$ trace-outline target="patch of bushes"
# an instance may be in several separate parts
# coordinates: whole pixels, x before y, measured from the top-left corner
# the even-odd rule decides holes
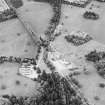
[[[34,58],[23,58],[23,59],[20,57],[8,56],[10,57],[2,56],[0,58],[0,64],[2,64],[6,62],[12,63],[16,63],[20,64],[24,63],[28,63],[36,65],[36,59]]]
[[[17,18],[16,12],[11,8],[6,10],[5,10],[1,13],[0,14],[0,22],[2,22],[10,19]]]
[[[93,39],[92,38],[92,36],[91,38],[88,34],[86,37],[87,38],[78,37],[80,36],[70,35],[66,35],[65,38],[67,42],[71,43],[76,46],[78,46],[88,42]]]
[[[23,1],[21,0],[10,0],[10,4],[11,3],[13,7],[18,8],[22,6],[23,6]]]
[[[105,78],[105,59],[103,60],[99,60],[99,61],[95,63],[95,66],[97,70],[98,74],[104,78]]]
[[[105,0],[97,0],[95,1],[101,2],[105,2]]]
[[[83,15],[84,18],[89,19],[95,20],[99,19],[99,15],[94,12],[88,11],[86,11]]]
[[[49,41],[54,41],[55,37],[54,34],[53,34],[56,28],[59,23],[61,15],[61,10],[62,0],[50,0],[48,1],[51,6],[52,6],[54,14],[51,20],[50,21],[50,27],[49,25],[48,30],[46,30],[45,34],[47,37]]]
[[[105,78],[105,52],[98,52],[96,50],[92,51],[88,54],[84,56],[87,58],[85,59],[94,63],[95,67],[96,68],[98,73],[101,77]]]
[[[105,58],[105,52],[97,52],[95,49],[93,52],[92,50],[89,54],[85,55],[86,60],[94,62],[96,62],[100,60]]]

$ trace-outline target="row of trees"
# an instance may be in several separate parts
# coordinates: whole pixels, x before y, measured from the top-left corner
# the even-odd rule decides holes
[[[63,3],[67,5],[71,5],[84,8],[88,5],[86,4],[88,4],[92,1],[90,0],[85,1],[83,2],[79,1],[75,2],[77,1],[72,2],[74,1],[69,2],[71,1],[66,1],[64,0]]]
[[[94,62],[96,62],[100,60],[105,59],[105,52],[104,51],[100,51],[98,52],[97,50],[93,50],[95,51],[92,51],[86,55],[85,56],[86,60]]]
[[[16,12],[11,8],[6,10],[5,10],[1,13],[0,14],[0,22],[2,22],[10,19],[17,18]]]
[[[53,34],[56,28],[56,27],[59,23],[61,15],[61,10],[62,0],[50,0],[47,2],[49,2],[53,9],[54,13],[54,14],[51,20],[50,21],[50,27],[49,25],[48,30],[46,30],[45,34],[48,38],[49,41],[54,41],[55,37]]]
[[[36,65],[36,59],[34,58],[27,58],[15,57],[11,56],[7,57],[5,56],[1,56],[0,58],[0,62],[1,64],[6,62],[13,63],[17,63],[21,64],[24,63],[28,63]]]

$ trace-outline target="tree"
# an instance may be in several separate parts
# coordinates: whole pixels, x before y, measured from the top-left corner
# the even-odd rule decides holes
[[[12,7],[18,8],[22,6],[23,5],[23,1],[21,0],[10,0],[10,3],[14,6]]]

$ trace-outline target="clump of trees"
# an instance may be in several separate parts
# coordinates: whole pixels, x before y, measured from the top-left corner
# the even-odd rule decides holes
[[[48,0],[49,4],[52,6],[54,14],[50,21],[50,27],[49,25],[48,30],[46,30],[45,34],[48,38],[49,41],[54,41],[55,37],[54,34],[53,34],[56,28],[59,23],[61,15],[61,10],[62,0]]]
[[[0,22],[2,22],[10,19],[17,18],[17,15],[15,11],[11,8],[6,10],[5,10],[1,13],[0,14]]]
[[[89,54],[85,55],[86,60],[94,62],[96,62],[100,60],[105,59],[105,52],[101,51],[103,52],[97,52],[95,49],[93,52],[92,50]]]
[[[97,0],[95,1],[101,2],[105,2],[105,0]]]
[[[99,19],[99,15],[97,13],[89,11],[86,11],[83,15],[84,18],[89,19],[95,20]]]
[[[61,82],[61,77],[57,74],[59,73],[53,73],[55,72],[50,73],[46,73],[44,70],[42,74],[40,77],[42,86],[41,87],[39,90],[41,94],[40,95],[38,98],[37,103],[37,104],[42,105],[42,104],[49,105],[65,105],[63,94],[63,88]]]
[[[34,58],[23,58],[23,59],[20,57],[8,56],[10,57],[2,56],[0,58],[0,64],[2,64],[6,62],[13,63],[19,63],[17,64],[27,63],[31,64],[36,65],[36,59]]]
[[[71,85],[67,79],[61,76],[56,72],[46,73],[44,70],[41,76],[40,74],[39,80],[40,79],[41,84],[41,88],[39,90],[41,94],[39,96],[37,100],[37,105],[41,105],[45,104],[46,105],[82,105],[83,103],[80,96],[78,96],[75,90]]]
[[[39,92],[37,96],[31,97],[18,97],[14,95],[11,96],[7,95],[1,96],[4,98],[8,99],[10,103],[9,105],[83,105],[82,100],[81,102],[81,97],[78,96],[75,90],[64,77],[62,77],[56,72],[46,73],[44,69],[41,75],[39,75],[39,78],[38,78],[41,84],[40,88],[38,89],[38,93]]]
[[[105,77],[105,59],[103,60],[99,60],[99,61],[95,63],[95,68],[96,66],[97,71],[101,77],[102,76],[104,79]]]
[[[84,56],[87,58],[85,59],[94,63],[95,67],[97,70],[98,74],[102,76],[104,79],[105,77],[105,52],[104,51],[100,52],[98,52],[95,50],[93,51],[92,51],[88,54]]]
[[[91,39],[93,38],[88,35],[84,38],[74,35],[66,35],[65,38],[67,42],[71,43],[76,46],[78,46],[88,42],[91,40],[93,40]]]
[[[100,60],[100,57],[96,50],[92,51],[88,54],[86,55],[85,56],[86,60],[90,61],[95,62]]]
[[[10,3],[14,6],[12,7],[18,8],[22,6],[23,6],[23,1],[21,0],[10,0]]]

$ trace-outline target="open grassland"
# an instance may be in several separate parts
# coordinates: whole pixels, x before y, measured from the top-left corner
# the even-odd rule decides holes
[[[21,23],[18,19],[14,19],[10,20],[0,23],[0,56],[5,56],[9,57],[10,56],[19,57],[23,58],[28,57],[32,58],[36,56],[37,50],[37,46],[35,45],[34,44],[29,34],[25,29]],[[38,83],[31,80],[20,75],[18,75],[18,70],[20,66],[19,64],[15,64],[5,63],[6,64],[1,64],[0,69],[0,96],[3,95],[7,94],[9,95],[24,96],[32,96],[37,94],[37,89],[39,86],[39,84]],[[23,17],[24,21],[25,21],[32,25],[32,28],[35,29],[33,30],[39,34],[39,35],[45,33],[43,32],[47,29],[49,22],[49,21],[53,14],[52,9],[49,4],[43,3],[34,2],[30,2],[24,1],[24,5],[18,9],[19,14]],[[44,69],[48,69],[42,61],[40,64],[41,68]]]
[[[64,39],[64,35],[57,37],[56,39],[53,43],[52,45],[56,48],[56,50],[64,54],[65,54],[65,58],[74,63],[79,67],[78,71],[81,71],[80,75],[79,75],[73,77],[81,84],[80,92],[81,91],[91,104],[100,105],[104,105],[105,101],[104,97],[105,97],[103,93],[105,93],[105,88],[100,88],[99,84],[101,83],[105,84],[105,80],[101,77],[98,75],[97,71],[94,67],[93,63],[91,63],[87,61],[86,60],[84,56],[95,49],[99,51],[105,51],[105,47],[104,45],[99,43],[99,42],[93,40],[85,44],[78,47],[75,46],[70,43],[66,42],[65,37]],[[65,70],[65,74],[66,74],[69,72]],[[98,102],[96,98],[97,97],[99,98]]]
[[[26,22],[30,24],[35,32],[40,36],[41,34],[45,34],[44,33],[47,29],[49,25],[49,22],[52,16],[53,16],[53,12],[51,6],[49,4],[36,2],[31,2],[24,4],[24,5],[16,11],[18,11],[18,12],[24,20]]]
[[[79,68],[82,71],[80,75],[73,77],[78,80],[82,87],[81,86],[81,91],[91,104],[100,105],[104,105],[105,101],[105,88],[100,88],[98,84],[103,83],[105,84],[105,80],[98,75],[94,66],[92,63],[86,61],[84,56],[95,49],[99,50],[100,51],[105,51],[105,46],[103,45],[98,42],[105,43],[104,37],[105,31],[104,29],[105,25],[104,23],[105,19],[105,14],[104,10],[105,8],[105,4],[99,3],[95,1],[93,1],[85,8],[80,8],[72,6],[63,5],[62,8],[62,15],[60,23],[63,23],[63,33],[61,36],[57,37],[55,41],[52,43],[56,50],[64,54],[66,58],[70,61],[74,62]],[[10,56],[11,55],[25,57],[34,57],[36,53],[35,53],[37,49],[35,46],[34,47],[30,38],[20,23],[18,19],[13,20],[1,23],[0,26],[1,33],[0,34],[0,46],[0,55]],[[11,64],[4,64],[0,66],[0,75],[0,81],[1,93],[0,95],[6,94],[27,95],[33,95],[34,91],[36,91],[38,84],[37,83],[23,77],[17,75],[17,72],[19,65]],[[18,11],[24,19],[26,21],[31,24],[33,28],[38,34],[39,35],[44,33],[48,26],[50,20],[53,14],[52,10],[49,4],[44,3],[32,2],[26,2],[23,7],[19,8]],[[84,31],[90,34],[94,39],[87,43],[78,47],[74,46],[71,44],[66,42],[64,38],[64,33],[71,33],[69,32],[76,30],[74,29]],[[88,20],[84,19],[82,15],[85,11],[86,10],[91,10],[90,7],[94,11],[100,15],[100,16],[99,20],[93,21],[95,20]],[[42,60],[40,64],[40,68],[43,69],[48,70],[48,69]],[[91,7],[93,3],[94,5],[95,6]],[[5,84],[6,80],[8,82]],[[65,73],[67,72],[69,71],[65,71]],[[6,27],[5,29],[3,28]],[[9,80],[7,79],[10,78]],[[15,90],[17,91],[12,91]]]
[[[22,58],[29,57],[34,57],[36,56],[37,48],[33,43],[30,37],[27,33],[26,31],[21,24],[18,19],[12,19],[14,20],[5,21],[7,22],[0,23],[0,56],[7,56],[7,57],[11,56],[22,57]],[[20,65],[16,64],[5,63],[0,65],[0,95],[8,94],[11,95],[13,94],[21,96],[28,96],[33,95],[36,93],[32,91],[36,91],[38,84],[29,79],[26,78],[19,75],[18,74],[18,70]]]
[[[72,6],[68,5],[70,6],[64,5],[62,7],[62,17],[61,22],[65,23],[64,24],[65,30],[69,30],[67,31],[70,32],[76,29],[77,30],[85,31],[86,32],[90,34],[94,39],[95,40],[99,41],[100,42],[105,44],[105,36],[104,38],[105,34],[104,36],[105,32],[104,28],[105,26],[105,14],[104,9],[105,11],[105,5],[104,3],[100,3],[95,1],[93,1],[85,8],[81,8]],[[84,20],[83,15],[86,10],[89,11],[93,11],[98,14],[99,14],[99,19],[97,20],[91,20],[85,19]]]
[[[105,11],[104,13],[105,4],[99,3],[95,1],[93,1],[85,8],[80,8],[72,6],[63,5],[62,8],[62,15],[60,23],[62,24],[63,22],[63,31],[61,36],[57,37],[55,41],[53,42],[53,46],[55,47],[57,51],[62,52],[68,60],[73,62],[78,66],[80,71],[82,71],[80,75],[74,77],[81,85],[82,86],[80,90],[88,100],[90,104],[100,105],[104,105],[105,101],[104,95],[105,91],[105,88],[102,88],[98,85],[101,83],[105,84],[105,80],[98,75],[97,71],[94,67],[93,63],[87,62],[84,56],[95,49],[96,49],[99,51],[105,51],[105,45],[102,45],[105,44],[104,36],[105,32],[104,28],[105,26],[104,22],[105,20]],[[89,33],[89,35],[93,37],[94,40],[91,41],[78,47],[74,46],[70,43],[67,42],[64,37],[66,32],[66,34],[71,32],[77,30],[83,31]],[[87,20],[83,18],[83,13],[87,10],[93,11],[97,13],[98,13],[100,17],[99,20]],[[69,71],[64,71],[67,72]],[[103,44],[101,44],[102,42]],[[93,5],[95,6],[92,6]]]

